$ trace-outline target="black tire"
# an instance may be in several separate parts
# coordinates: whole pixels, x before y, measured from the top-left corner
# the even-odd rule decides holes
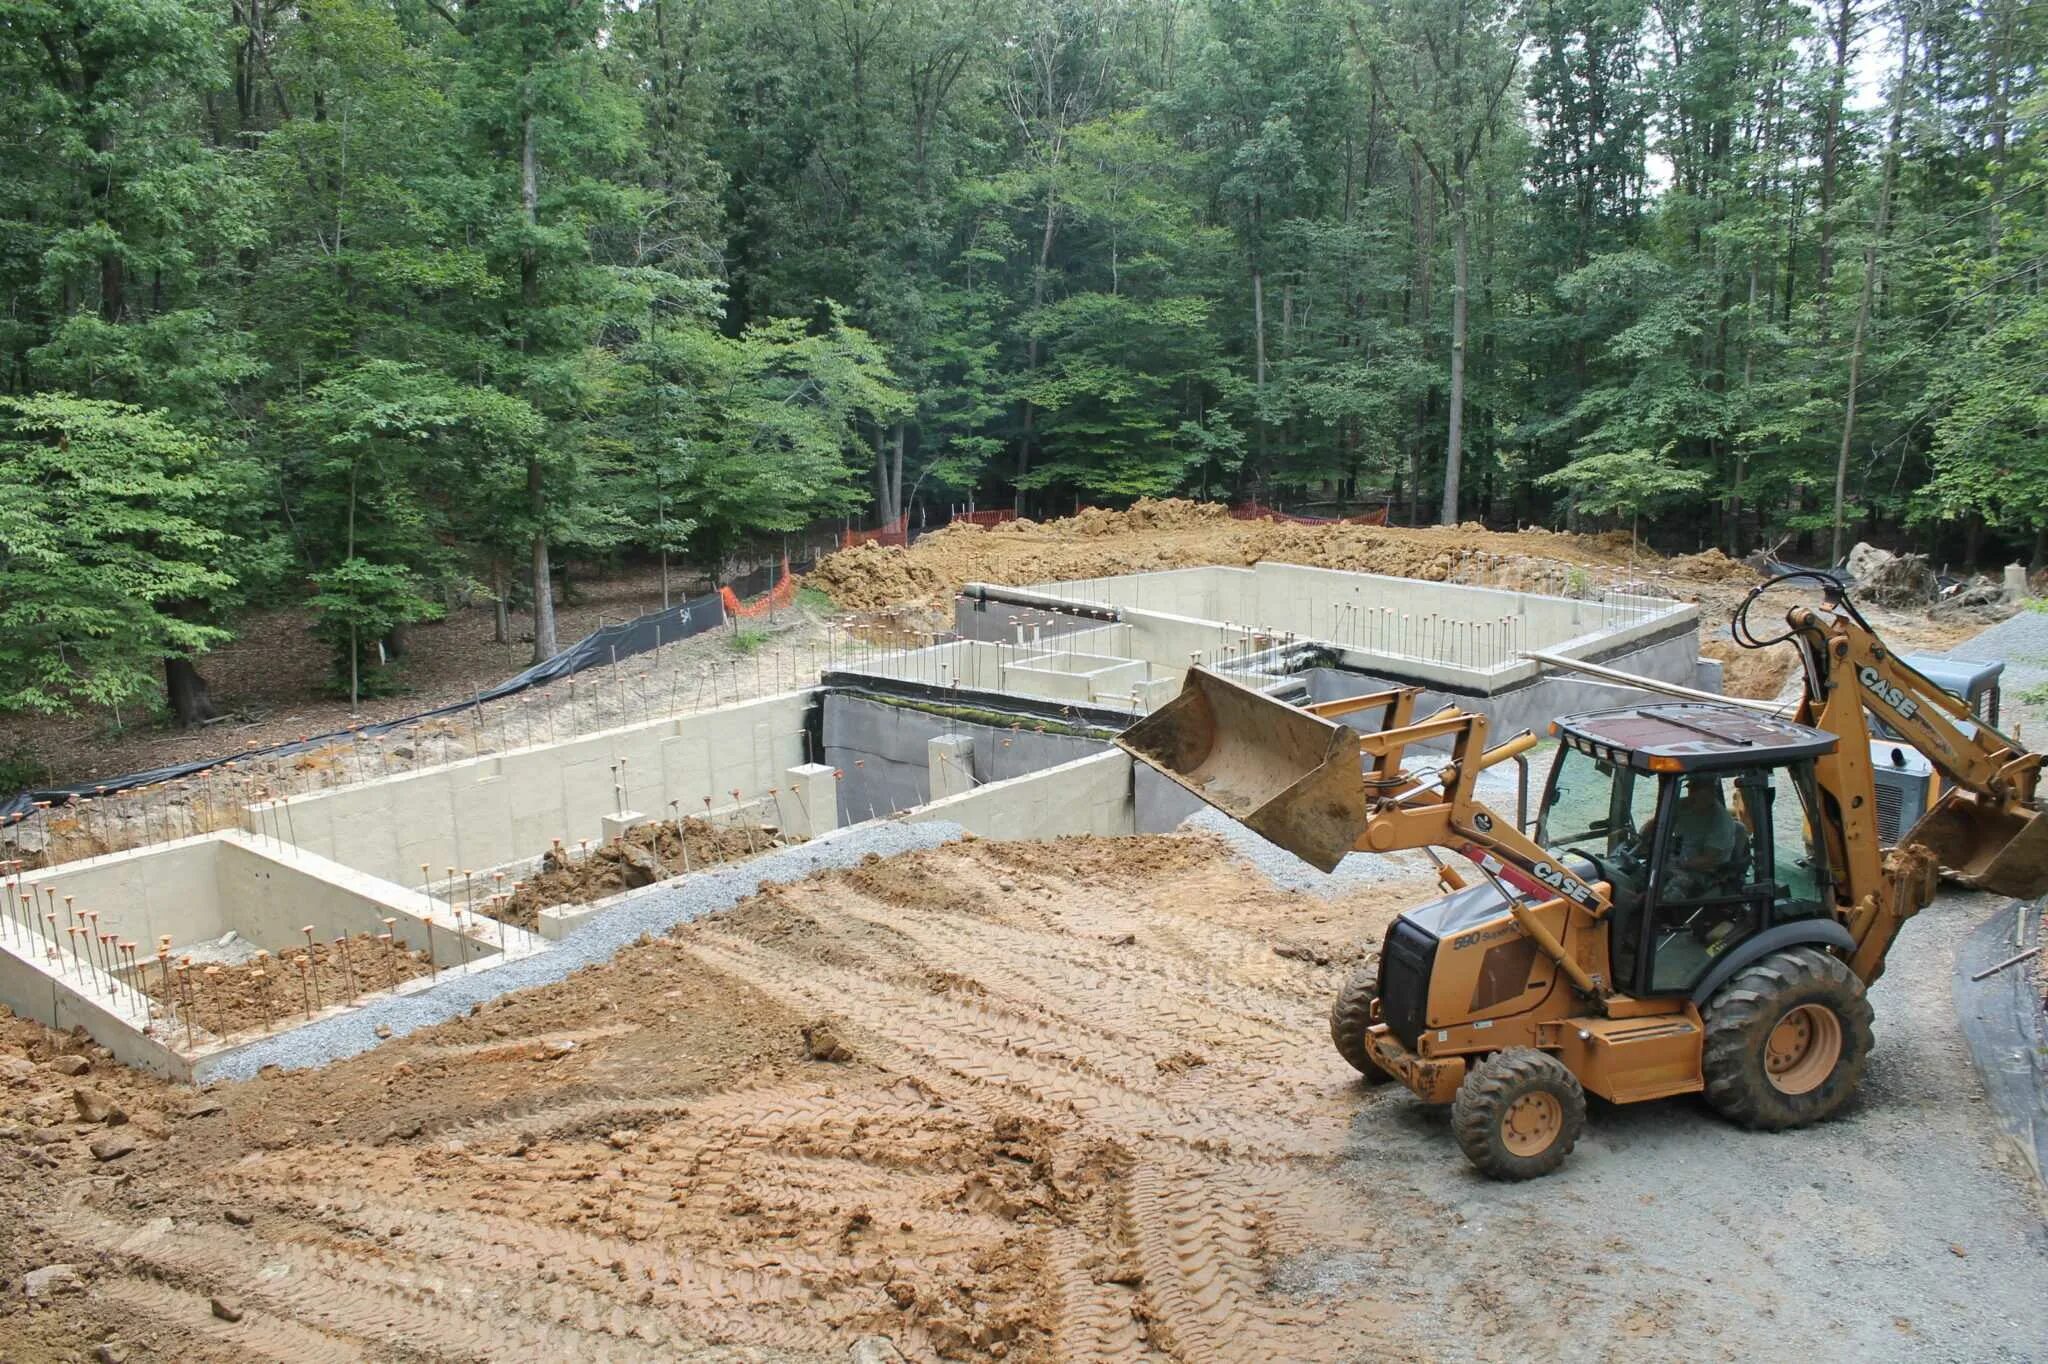
[[[1528,1048],[1516,1048],[1493,1054],[1471,1069],[1458,1091],[1453,1107],[1453,1131],[1463,1152],[1480,1171],[1499,1180],[1524,1180],[1547,1174],[1559,1167],[1570,1153],[1585,1125],[1585,1095],[1577,1078],[1555,1055]]]
[[[1354,968],[1332,1003],[1329,1020],[1331,1039],[1338,1053],[1370,1084],[1382,1083],[1392,1078],[1374,1059],[1367,1041],[1367,1030],[1371,1023],[1372,1008],[1377,999],[1377,965],[1368,963]]]
[[[1774,952],[1742,970],[1713,996],[1706,1009],[1703,1066],[1706,1100],[1722,1115],[1749,1128],[1774,1130],[1803,1126],[1833,1117],[1857,1092],[1873,1045],[1872,1012],[1862,984],[1841,960],[1811,946]],[[1788,1050],[1795,1046],[1803,1025],[1805,1034],[1822,1042],[1817,1053],[1811,1040],[1800,1059],[1787,1061]],[[1780,1024],[1790,1030],[1791,1046],[1783,1044]],[[1825,1043],[1831,1033],[1835,1055],[1828,1059]]]

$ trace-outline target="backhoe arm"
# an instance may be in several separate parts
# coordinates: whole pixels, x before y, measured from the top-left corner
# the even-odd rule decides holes
[[[2034,808],[2043,758],[1973,715],[1967,706],[1894,655],[1845,594],[1831,589],[1824,609],[1796,605],[1786,617],[1806,665],[1807,689],[1797,719],[1839,737],[1838,751],[1815,764],[1823,799],[1823,836],[1839,874],[1838,899],[1857,946],[1849,965],[1861,979],[1874,980],[1900,927],[1932,897],[1936,864],[1974,886],[2022,897],[2048,891],[2048,824]],[[1880,717],[1904,744],[1923,754],[1953,784],[1889,854],[1881,847],[1868,715]]]

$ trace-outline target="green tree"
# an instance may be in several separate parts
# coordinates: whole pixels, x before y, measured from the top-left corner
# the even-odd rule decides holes
[[[84,705],[119,706],[155,691],[159,667],[190,660],[230,636],[206,619],[208,605],[232,597],[239,585],[233,569],[244,556],[244,543],[233,529],[248,513],[250,471],[203,437],[177,427],[155,413],[109,402],[53,393],[0,400],[0,709],[62,712]]]

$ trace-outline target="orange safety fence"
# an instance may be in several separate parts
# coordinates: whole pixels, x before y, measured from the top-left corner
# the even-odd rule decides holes
[[[1017,515],[1016,507],[1006,509],[965,511],[953,515],[953,521],[982,526],[991,526],[1016,520]]]
[[[782,562],[780,576],[770,591],[752,603],[742,603],[730,586],[720,587],[720,595],[725,612],[731,618],[752,619],[771,614],[775,610],[787,608],[795,599],[796,583],[790,571],[789,558],[785,555]]]
[[[1229,513],[1233,519],[1248,520],[1267,519],[1287,523],[1312,525],[1329,524],[1344,524],[1382,526],[1387,525],[1388,509],[1383,506],[1369,512],[1347,517],[1322,517],[1289,513],[1254,499],[1230,506]]]
[[[845,530],[841,537],[841,548],[851,548],[861,544],[873,543],[903,547],[908,544],[907,512],[890,523],[872,530]]]

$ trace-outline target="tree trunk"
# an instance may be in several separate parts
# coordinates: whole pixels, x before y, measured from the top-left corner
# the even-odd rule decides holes
[[[1891,113],[1883,159],[1879,199],[1874,227],[1863,252],[1864,269],[1852,345],[1843,427],[1835,473],[1832,513],[1831,564],[1842,563],[1845,496],[1869,317],[1878,268],[1877,253],[1887,230],[1905,100],[1912,73],[1913,39],[1910,27],[1902,19],[1900,68],[1892,94]]]
[[[538,460],[528,460],[528,488],[531,510],[536,522],[531,541],[531,571],[533,599],[534,641],[533,661],[539,664],[558,652],[551,566],[547,536],[543,521],[545,506],[542,471]]]
[[[1439,520],[1444,525],[1457,525],[1459,505],[1459,485],[1462,459],[1463,417],[1468,317],[1469,243],[1469,222],[1465,204],[1466,186],[1460,181],[1453,206],[1454,262],[1448,424],[1444,488]]]
[[[1854,22],[1854,0],[1839,0],[1831,21],[1829,35],[1834,51],[1827,102],[1825,106],[1822,137],[1816,290],[1818,297],[1820,335],[1823,342],[1827,339],[1828,291],[1833,271],[1833,228],[1832,217],[1838,174],[1847,67]]]
[[[218,713],[211,700],[208,684],[190,660],[182,657],[168,657],[163,660],[165,675],[167,703],[177,725],[185,728],[217,718]]]
[[[1255,386],[1256,463],[1252,483],[1257,487],[1257,480],[1262,477],[1266,466],[1266,451],[1267,431],[1265,417],[1264,396],[1267,366],[1266,362],[1265,329],[1263,299],[1263,271],[1255,263],[1251,271],[1255,340]],[[1240,488],[1246,482],[1240,475]]]
[[[501,644],[509,643],[509,576],[503,559],[494,555],[491,562],[492,584],[494,599],[494,642]]]

